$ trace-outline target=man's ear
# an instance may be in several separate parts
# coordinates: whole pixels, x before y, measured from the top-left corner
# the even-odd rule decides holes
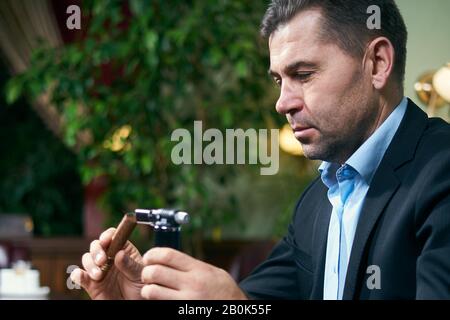
[[[394,63],[395,55],[395,50],[390,40],[385,37],[377,37],[369,43],[366,52],[365,63],[369,62],[370,67],[372,65],[370,77],[371,75],[372,84],[375,89],[379,90],[385,87],[387,83],[393,72]]]

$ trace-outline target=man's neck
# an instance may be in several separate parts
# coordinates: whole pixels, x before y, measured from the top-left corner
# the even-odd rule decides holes
[[[380,96],[379,107],[379,112],[376,120],[372,128],[367,134],[364,139],[364,141],[368,139],[384,122],[401,102],[403,98],[403,91],[401,95],[398,94],[391,98],[389,98],[384,96]]]
[[[395,109],[401,102],[404,96],[402,91],[399,93],[393,94],[392,96],[386,95],[381,95],[378,102],[379,106],[378,110],[379,110],[378,114],[376,115],[376,119],[373,123],[372,127],[366,132],[365,136],[362,137],[361,142],[357,144],[353,150],[347,154],[341,157],[337,162],[341,165],[345,164],[345,163],[358,148],[379,128]]]

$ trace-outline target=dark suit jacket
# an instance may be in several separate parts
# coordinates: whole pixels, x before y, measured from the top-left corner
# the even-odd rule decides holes
[[[343,295],[343,299],[450,299],[450,125],[440,119],[428,119],[426,114],[410,100],[401,124],[375,174],[365,200],[357,227],[350,257]],[[276,246],[267,260],[239,285],[250,298],[271,299],[322,299],[327,234],[332,207],[328,199],[326,187],[318,177],[306,190],[298,202],[287,234]],[[374,288],[367,283],[373,283],[373,271],[367,269],[371,265],[379,266],[380,289]]]

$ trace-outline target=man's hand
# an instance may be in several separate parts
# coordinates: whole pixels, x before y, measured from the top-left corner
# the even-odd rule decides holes
[[[170,248],[158,248],[150,249],[143,257],[143,263],[145,266],[142,271],[142,281],[144,284],[141,291],[142,297],[146,299],[161,299],[165,300],[172,299],[182,300],[205,299],[247,299],[230,275],[225,271],[211,265],[195,259],[185,254]]]
[[[118,252],[114,260],[114,264],[103,279],[103,271],[99,268],[107,262],[106,252],[116,228],[110,228],[101,234],[98,240],[94,240],[90,246],[90,252],[84,254],[82,258],[83,270],[79,268],[75,269],[71,274],[72,281],[82,286],[92,299],[142,299],[141,294],[141,290],[143,285],[141,281],[141,273],[143,268],[141,255],[134,245],[132,245],[128,240],[122,250]]]

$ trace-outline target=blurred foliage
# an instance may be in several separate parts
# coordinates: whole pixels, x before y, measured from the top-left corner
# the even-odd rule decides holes
[[[77,161],[76,156],[61,143],[44,125],[32,109],[21,99],[9,108],[0,108],[0,139],[2,146],[0,161],[0,213],[26,214],[32,217],[34,224],[34,234],[38,236],[55,236],[80,235],[82,231],[81,207],[83,202],[83,191],[82,184],[76,169]],[[0,88],[4,85],[6,79],[2,77],[0,81]],[[4,99],[1,95],[0,105],[4,105]]]
[[[99,175],[108,175],[110,186],[102,202],[117,222],[124,211],[138,207],[180,207],[192,213],[191,231],[210,230],[236,219],[236,200],[232,194],[219,197],[211,192],[208,186],[211,182],[224,187],[236,173],[235,166],[174,165],[169,158],[175,142],[170,141],[172,131],[180,127],[193,131],[193,120],[203,120],[203,128],[264,128],[276,126],[275,121],[284,121],[279,117],[274,117],[273,99],[268,98],[269,79],[267,75],[268,61],[266,43],[259,38],[258,28],[267,3],[261,1],[158,1],[132,0],[126,3],[122,1],[83,1],[82,14],[89,17],[85,38],[81,41],[56,49],[42,48],[34,52],[31,67],[23,74],[12,79],[8,84],[7,97],[10,103],[23,94],[35,97],[51,88],[51,99],[64,118],[64,141],[70,148],[77,148],[79,168],[84,184]],[[89,143],[77,147],[79,133],[90,131]],[[119,140],[119,148],[112,148],[114,140]]]

